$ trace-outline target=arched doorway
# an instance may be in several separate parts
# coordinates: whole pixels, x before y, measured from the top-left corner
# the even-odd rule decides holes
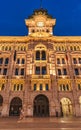
[[[16,97],[12,99],[10,105],[10,110],[9,115],[12,116],[19,116],[20,114],[20,110],[22,107],[22,100],[18,97]]]
[[[0,94],[0,115],[1,115],[3,102],[3,98]]]
[[[3,102],[3,98],[0,94],[0,108],[2,106]]]
[[[61,107],[61,116],[69,116],[73,115],[73,110],[71,100],[67,98],[62,98],[60,103]]]
[[[49,102],[47,97],[43,95],[39,95],[35,97],[37,98],[34,99],[34,108],[33,115],[36,117],[45,117],[49,116]]]

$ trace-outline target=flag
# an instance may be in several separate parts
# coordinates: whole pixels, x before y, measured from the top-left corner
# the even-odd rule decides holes
[[[66,52],[66,59],[68,62],[68,56]]]
[[[17,56],[16,51],[16,49],[14,52],[14,62],[16,59],[16,54]]]

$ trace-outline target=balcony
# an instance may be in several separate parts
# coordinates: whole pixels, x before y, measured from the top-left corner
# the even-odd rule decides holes
[[[32,75],[32,79],[49,79],[50,77],[50,75]]]

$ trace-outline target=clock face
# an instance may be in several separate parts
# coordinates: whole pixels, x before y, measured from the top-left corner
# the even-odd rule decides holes
[[[44,26],[44,22],[40,21],[41,22],[37,22],[37,26],[39,27],[43,27]]]

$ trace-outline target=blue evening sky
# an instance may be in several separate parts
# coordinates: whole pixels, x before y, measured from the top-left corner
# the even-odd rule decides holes
[[[40,6],[40,0],[0,0],[0,35],[3,36],[22,36],[27,35],[27,28],[26,28],[24,19],[28,17],[28,16],[32,14],[34,9],[38,9]],[[50,14],[54,17],[52,18],[56,18],[56,25],[54,29],[54,34],[60,36],[66,35],[67,36],[71,35],[74,36],[81,35],[81,0],[43,0],[43,8],[47,9],[49,13]]]

